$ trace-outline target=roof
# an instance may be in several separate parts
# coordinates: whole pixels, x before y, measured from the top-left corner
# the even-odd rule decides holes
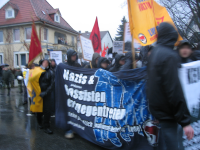
[[[53,25],[53,26],[61,28],[74,33],[77,34],[79,33],[73,29],[62,17],[61,15],[60,18],[60,23],[54,22],[54,20],[50,17],[49,12],[49,10],[51,14],[59,11],[59,9],[55,9],[45,0],[11,0],[3,6],[0,10],[0,27],[1,25],[18,24],[32,22],[32,20],[31,16],[33,17],[34,21],[39,21],[43,22],[47,24]],[[12,3],[13,7],[14,5],[18,6],[19,10],[15,18],[11,19],[5,19],[5,8],[7,7],[8,3]]]
[[[89,39],[90,37],[91,32],[86,32],[88,33],[81,33],[82,37],[83,35],[84,37]],[[106,33],[110,31],[100,31],[101,41],[102,39],[106,34]],[[111,37],[111,39],[112,39],[112,38]]]
[[[6,6],[11,6],[13,9],[18,10],[19,10],[19,9],[18,5],[14,4],[9,1],[10,2],[7,2],[4,8],[8,7]]]

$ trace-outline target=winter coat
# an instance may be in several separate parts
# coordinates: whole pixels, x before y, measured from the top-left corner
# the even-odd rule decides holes
[[[158,39],[157,44],[155,48],[153,48],[152,52],[149,58],[147,70],[148,70],[147,94],[149,101],[149,107],[150,111],[155,118],[161,121],[171,121],[179,123],[182,127],[186,126],[190,124],[190,114],[187,107],[182,89],[179,79],[178,74],[178,68],[180,61],[178,54],[173,50],[174,45],[178,38],[178,34],[176,30],[175,30],[173,26],[167,23],[161,23],[158,29]]]
[[[124,57],[126,57],[122,54],[117,54],[115,57],[115,62],[114,66],[109,69],[110,72],[116,72],[120,70],[121,64],[120,66],[119,61]]]
[[[73,61],[71,60],[71,56],[76,55],[77,56],[77,60],[78,60],[78,57],[77,52],[71,49],[70,48],[67,52],[67,62],[64,64],[70,65],[68,66],[81,67],[81,65],[76,61]]]
[[[126,62],[123,66],[120,67],[120,70],[124,70],[133,69],[133,61],[132,52],[129,52],[125,54],[125,58]]]
[[[9,84],[12,80],[13,82],[13,74],[11,70],[3,70],[2,77],[2,79],[6,82],[4,83]]]
[[[191,58],[194,62],[195,61],[200,60],[200,50],[195,50],[192,55]]]
[[[46,72],[43,72],[40,77],[39,82],[41,90],[41,94],[40,95],[42,98],[48,95],[52,95],[50,94],[55,85],[55,79],[53,71],[49,69],[47,69]]]
[[[101,63],[105,62],[109,64],[109,60],[108,59],[104,57],[100,57],[98,61],[98,63],[97,68],[101,68],[105,70],[108,70],[108,68],[103,68],[101,67]]]
[[[99,58],[100,58],[100,54],[98,53],[94,53],[92,59],[91,66],[92,64],[92,69],[97,68],[96,59]],[[90,64],[84,67],[85,68],[91,68]]]

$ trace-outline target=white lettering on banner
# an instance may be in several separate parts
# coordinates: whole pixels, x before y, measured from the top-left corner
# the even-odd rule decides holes
[[[68,121],[68,124],[72,124],[71,125],[81,129],[84,130],[85,130],[85,127],[82,126],[78,124],[71,121]]]
[[[83,120],[82,121],[81,117],[76,115],[76,114],[69,112],[68,111],[68,116],[76,119],[80,121],[85,125],[89,127],[93,127],[93,123],[89,121]]]
[[[89,102],[100,102],[105,103],[106,101],[106,96],[105,92],[97,92],[91,91],[93,92],[87,92],[87,90],[82,91],[76,90],[78,89],[68,88],[68,87],[65,83],[64,87],[67,95],[75,99],[81,100]]]
[[[88,106],[80,104],[70,99],[68,99],[67,102],[67,106],[70,108],[74,108],[77,112],[78,113],[79,113],[88,117],[92,116],[96,116],[100,117],[107,118],[115,120],[121,120],[123,119],[125,115],[126,109],[108,108],[110,107],[102,106],[92,106],[88,105]]]
[[[63,78],[65,80],[69,80],[69,81],[81,84],[86,84],[87,82],[87,76],[83,76],[83,74],[76,74],[72,72],[71,72],[68,70],[64,69]],[[94,75],[90,76],[90,77],[88,81],[88,83],[89,85],[94,84]]]

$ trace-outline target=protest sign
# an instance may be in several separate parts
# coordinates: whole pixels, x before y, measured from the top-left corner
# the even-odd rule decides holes
[[[86,38],[82,36],[80,36],[80,40],[82,49],[83,59],[88,61],[92,61],[92,57],[94,53],[93,45],[92,44],[91,40]]]
[[[55,59],[55,60],[57,64],[62,63],[62,51],[50,51],[50,57],[51,59]]]
[[[200,88],[200,61],[196,61],[194,62],[183,64],[181,69],[179,69],[179,74],[181,83],[188,107],[189,110],[191,115],[191,120],[192,124],[191,124],[194,130],[194,137],[192,140],[188,141],[185,135],[183,141],[183,145],[185,148],[185,150],[200,149],[200,142],[199,138],[200,128]]]
[[[157,144],[158,136],[157,126],[151,124],[152,117],[148,111],[146,95],[146,80],[144,80],[145,70],[143,68],[129,71],[131,72],[119,72],[114,75],[110,72],[100,69],[99,70],[91,69],[77,68],[63,64],[57,66],[56,77],[56,116],[56,126],[66,130],[71,129],[84,138],[98,145],[108,149],[131,149],[134,147],[138,147],[138,149],[145,149],[152,150],[153,148],[150,144],[155,146]],[[145,133],[149,140],[149,144],[144,134]],[[122,80],[124,79],[131,79],[129,80]],[[127,76],[128,73],[131,76]]]
[[[122,54],[123,52],[123,48],[124,44],[123,46],[124,42],[122,41],[114,41],[113,44],[113,53],[115,53]]]

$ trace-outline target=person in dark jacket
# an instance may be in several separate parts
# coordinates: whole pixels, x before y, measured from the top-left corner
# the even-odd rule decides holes
[[[161,23],[158,29],[158,38],[156,47],[153,49],[149,58],[147,69],[148,71],[147,94],[149,101],[149,107],[150,111],[155,118],[160,122],[162,134],[162,138],[165,142],[167,150],[178,150],[178,142],[177,133],[178,123],[182,126],[186,136],[189,140],[193,138],[194,133],[193,129],[190,125],[190,114],[188,110],[182,89],[179,79],[178,74],[179,58],[177,54],[173,49],[176,42],[178,38],[178,34],[174,27],[170,24],[165,22]]]
[[[67,52],[67,62],[64,64],[70,65],[68,66],[81,67],[81,65],[77,62],[78,58],[77,52],[71,49],[70,48]],[[70,139],[74,137],[73,131],[71,130],[67,131],[66,130],[65,137],[66,138]]]
[[[108,70],[109,60],[108,59],[104,57],[100,57],[98,60],[98,63],[97,68],[101,68],[105,70]]]
[[[67,62],[65,64],[76,67],[81,67],[81,65],[77,62],[78,58],[77,52],[72,49],[68,49],[70,50],[67,50]]]
[[[3,69],[2,78],[4,81],[6,85],[8,90],[8,94],[6,95],[10,96],[10,85],[12,81],[13,77],[13,74],[11,70],[9,69],[7,68],[9,67],[4,67]]]
[[[117,54],[115,57],[115,61],[113,67],[112,67],[108,70],[111,72],[116,72],[120,70],[120,67],[124,65],[126,61],[125,60],[125,56],[122,54]]]
[[[84,67],[86,68],[90,68],[93,69],[97,68],[98,62],[99,57],[100,59],[100,54],[98,53],[94,53],[92,58],[92,62],[88,65]]]
[[[190,43],[186,40],[182,40],[182,42],[181,40],[177,48],[179,54],[181,58],[181,63],[188,63],[193,61],[190,59],[192,52],[192,47]]]
[[[44,70],[46,70],[46,71],[42,73],[40,78],[39,81],[40,86],[41,90],[41,94],[40,95],[43,99],[43,113],[37,113],[37,120],[40,128],[43,128],[44,126],[44,132],[48,134],[52,134],[53,133],[50,129],[50,125],[51,109],[52,105],[51,104],[51,94],[52,90],[55,85],[54,79],[53,72],[49,69],[50,65],[49,61],[45,59],[40,63],[43,65],[39,66]],[[44,116],[44,122],[42,118],[42,117]]]
[[[51,96],[51,102],[52,106],[51,110],[52,110],[51,116],[54,116],[55,114],[55,85],[52,89]],[[50,68],[53,73],[54,79],[55,81],[55,76],[57,65],[55,59],[52,59],[51,62],[51,67]]]

